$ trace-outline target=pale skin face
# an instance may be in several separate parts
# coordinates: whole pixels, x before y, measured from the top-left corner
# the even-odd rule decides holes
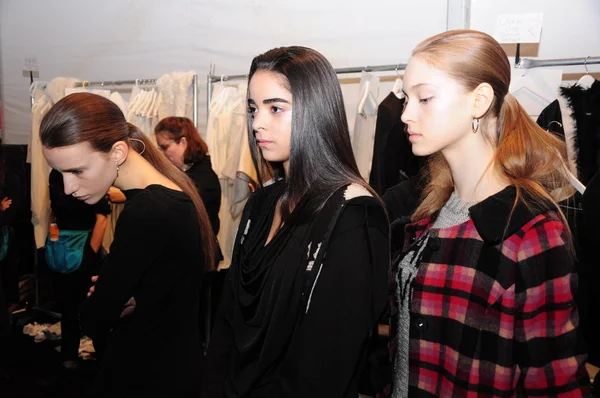
[[[184,155],[187,148],[187,141],[185,137],[182,137],[178,142],[172,139],[168,133],[164,132],[158,132],[156,135],[157,145],[158,143],[159,148],[169,160],[172,164],[181,169],[184,167]]]
[[[417,56],[412,58],[407,66],[404,78],[404,90],[407,102],[401,120],[406,124],[413,152],[421,157],[441,151],[445,151],[460,146],[463,140],[473,134],[471,128],[472,115],[471,102],[472,95],[445,73],[430,66],[423,60]]]
[[[115,180],[117,176],[117,163],[111,158],[110,153],[106,153],[95,150],[86,142],[70,146],[54,148],[49,148],[43,147],[43,153],[50,167],[60,172],[63,176],[65,195],[71,195],[88,204],[95,204],[104,197]]]
[[[253,76],[249,84],[249,93],[248,106],[253,118],[252,126],[259,147],[265,160],[272,162],[282,162],[286,174],[288,170],[291,146],[292,114],[292,94],[282,83],[284,77],[270,72],[259,70]]]
[[[460,198],[468,202],[478,202],[504,188],[507,184],[492,166],[495,151],[486,134],[493,140],[496,129],[496,119],[490,117],[482,119],[486,114],[494,100],[494,92],[490,84],[483,82],[471,91],[445,72],[432,66],[421,56],[417,55],[410,59],[405,72],[403,88],[407,100],[401,119],[406,124],[413,153],[419,156],[425,156],[441,152],[450,167],[456,192]],[[473,119],[481,119],[480,128],[473,133],[472,124]]]

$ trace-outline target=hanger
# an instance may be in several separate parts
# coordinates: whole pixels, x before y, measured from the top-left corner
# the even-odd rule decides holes
[[[399,99],[403,99],[404,98],[404,94],[402,90],[403,88],[403,82],[400,76],[398,69],[398,65],[397,65],[395,70],[397,77],[392,88],[392,93],[394,93]]]
[[[567,176],[569,180],[573,186],[580,194],[584,194],[586,187],[574,176],[570,170],[566,169]]]
[[[590,56],[585,57],[584,65],[586,73],[586,74],[580,78],[576,84],[576,85],[585,89],[589,89],[596,80],[593,76],[589,74],[589,71],[587,67],[587,61]]]

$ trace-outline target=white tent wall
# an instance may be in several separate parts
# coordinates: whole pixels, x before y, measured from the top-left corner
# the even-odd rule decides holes
[[[369,2],[356,0],[302,1],[221,0],[217,1],[193,0],[167,2],[163,0],[106,0],[102,2],[67,0],[0,0],[0,23],[3,112],[5,143],[27,144],[30,129],[28,77],[23,76],[24,58],[35,57],[39,65],[39,80],[49,80],[58,76],[104,81],[141,78],[154,78],[173,71],[195,70],[199,75],[199,126],[202,131],[206,118],[206,87],[204,78],[211,62],[216,64],[216,74],[245,74],[253,56],[276,46],[297,44],[312,47],[324,54],[336,68],[406,62],[413,47],[425,37],[446,30],[449,15],[455,16],[463,3],[471,6],[471,27],[493,33],[497,13],[544,12],[543,42],[537,54],[540,58],[599,55],[600,2],[596,0],[471,0],[373,0]],[[351,126],[358,95],[357,79],[343,77],[342,84]],[[380,101],[387,93],[393,79],[388,79],[380,88]]]
[[[446,29],[446,0],[377,0],[369,2],[354,0],[317,1],[195,0],[168,2],[164,0],[106,0],[101,2],[66,0],[41,1],[35,0],[2,0],[1,28],[4,82],[5,135],[8,143],[22,144],[27,142],[30,128],[28,87],[29,79],[23,75],[24,58],[35,56],[39,64],[39,80],[49,80],[56,76],[75,77],[88,80],[111,80],[155,77],[177,70],[196,70],[201,84],[199,107],[200,128],[205,127],[205,76],[212,61],[218,74],[246,73],[254,56],[276,46],[296,44],[310,46],[325,54],[335,67],[404,62],[411,48],[422,38]]]

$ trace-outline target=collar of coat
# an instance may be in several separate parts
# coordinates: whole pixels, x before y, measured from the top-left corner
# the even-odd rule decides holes
[[[509,186],[503,190],[487,198],[481,202],[469,208],[470,216],[479,234],[486,243],[493,245],[500,243],[515,233],[528,222],[536,216],[551,210],[556,210],[556,206],[549,201],[533,204],[530,200],[528,206],[521,198],[515,203],[517,192],[515,186]],[[412,233],[428,229],[436,216],[424,219],[416,223],[407,226],[407,232]]]

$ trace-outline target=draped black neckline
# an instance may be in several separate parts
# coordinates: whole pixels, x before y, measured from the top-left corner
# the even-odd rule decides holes
[[[256,383],[276,377],[278,367],[287,347],[300,313],[302,287],[305,276],[301,269],[304,251],[299,244],[304,241],[305,233],[310,227],[310,223],[296,224],[284,224],[270,241],[266,243],[272,224],[277,204],[285,189],[285,183],[280,181],[259,191],[248,203],[249,208],[248,215],[242,218],[230,268],[233,298],[233,311],[229,319],[233,331],[238,355],[226,391],[226,396],[243,396],[256,387]]]

